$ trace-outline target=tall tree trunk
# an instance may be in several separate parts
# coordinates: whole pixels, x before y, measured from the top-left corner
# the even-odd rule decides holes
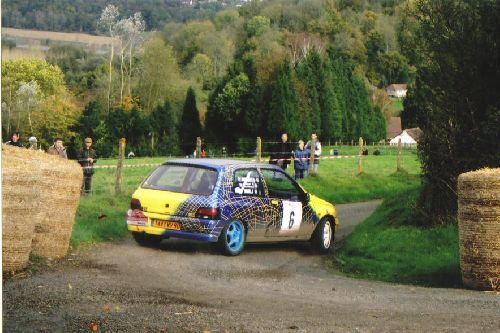
[[[122,46],[121,51],[120,57],[121,59],[120,66],[121,78],[120,97],[120,104],[123,103],[123,99],[124,83],[124,49]]]
[[[109,65],[109,72],[108,89],[107,108],[108,114],[110,110],[111,100],[111,94],[112,74],[112,63],[114,56],[114,42],[112,39],[111,46],[111,51]],[[111,36],[113,35],[110,32]]]

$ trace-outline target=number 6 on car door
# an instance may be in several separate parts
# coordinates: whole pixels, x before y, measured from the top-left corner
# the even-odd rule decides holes
[[[283,212],[280,233],[297,232],[300,228],[302,220],[302,203],[294,201],[288,201],[282,200],[283,208]]]

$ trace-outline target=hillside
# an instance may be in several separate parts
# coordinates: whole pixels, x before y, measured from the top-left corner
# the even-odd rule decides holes
[[[94,0],[90,1],[80,0],[46,0],[28,1],[4,0],[2,4],[2,26],[16,28],[68,32],[82,32],[94,34],[98,32],[96,19],[110,2],[105,0]],[[123,0],[116,4],[121,10],[123,15],[128,16],[139,10],[143,14],[148,30],[158,29],[168,22],[184,22],[195,19],[202,19],[213,18],[216,12],[222,9],[238,6],[245,4],[249,0],[220,0],[216,1],[206,0]]]

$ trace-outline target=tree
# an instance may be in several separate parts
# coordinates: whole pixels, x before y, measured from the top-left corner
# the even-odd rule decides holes
[[[181,93],[181,89],[184,89],[178,65],[174,53],[173,49],[170,45],[165,45],[164,41],[158,37],[153,37],[144,43],[144,53],[142,59],[141,75],[137,90],[142,99],[145,110],[149,113],[158,103],[162,103],[166,98],[172,102],[176,101]]]
[[[69,105],[73,103],[65,87],[63,75],[59,67],[48,64],[45,60],[37,59],[19,59],[17,60],[5,61],[2,65],[2,124],[9,135],[14,126],[16,130],[32,134],[36,134],[36,127],[34,123],[33,114],[38,111],[44,104],[46,99],[56,96],[62,98],[59,100],[68,100]],[[44,122],[44,117],[40,117],[39,120]],[[45,108],[46,113],[51,111]]]
[[[181,120],[179,128],[179,136],[180,140],[181,148],[184,154],[188,154],[192,153],[196,143],[196,138],[202,136],[202,130],[199,115],[199,111],[196,105],[196,98],[195,93],[192,87],[190,87],[187,92],[187,94],[182,113]]]
[[[105,30],[110,37],[114,38],[116,35],[116,27],[117,19],[119,15],[119,12],[117,7],[113,5],[108,5],[103,11],[98,21],[98,26]],[[107,96],[108,108],[108,113],[111,105],[111,93],[112,73],[113,69],[112,64],[114,56],[114,41],[111,44],[111,49],[109,61],[108,92]]]
[[[164,103],[156,106],[150,115],[150,123],[153,130],[151,139],[152,145],[152,151],[161,155],[174,154],[178,154],[179,150],[179,140],[177,128],[177,119],[175,113],[173,112],[171,104],[167,99]]]
[[[424,189],[419,205],[426,215],[425,223],[443,223],[451,216],[455,216],[457,205],[456,189],[457,185],[457,178],[460,173],[485,167],[499,167],[500,155],[500,147],[498,142],[500,123],[500,96],[497,89],[486,87],[497,87],[500,79],[500,31],[498,23],[500,19],[500,7],[496,1],[475,1],[471,0],[451,1],[439,1],[417,0],[412,9],[412,15],[419,24],[416,40],[412,47],[417,48],[422,60],[418,67],[415,89],[407,98],[412,99],[404,105],[414,105],[416,122],[423,131],[423,137],[419,145],[419,151],[423,166]]]
[[[268,132],[271,137],[277,137],[280,133],[287,132],[289,136],[292,140],[296,140],[300,135],[300,126],[301,120],[299,116],[299,103],[293,80],[291,67],[289,61],[285,60],[279,67],[270,86],[270,95],[269,108],[267,122],[267,128]]]
[[[21,83],[20,87],[16,92],[17,102],[19,105],[19,110],[27,113],[30,133],[33,133],[33,129],[32,116],[33,109],[39,102],[39,89],[38,84],[34,81],[27,83]],[[19,115],[18,121],[17,128],[21,128],[19,122],[21,118]]]

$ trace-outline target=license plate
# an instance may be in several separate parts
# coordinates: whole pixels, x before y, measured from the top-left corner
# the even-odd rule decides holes
[[[153,226],[165,229],[181,230],[181,224],[177,222],[161,220],[153,220]]]
[[[142,218],[128,217],[127,220],[127,225],[145,226],[147,226],[148,223],[147,218]]]

